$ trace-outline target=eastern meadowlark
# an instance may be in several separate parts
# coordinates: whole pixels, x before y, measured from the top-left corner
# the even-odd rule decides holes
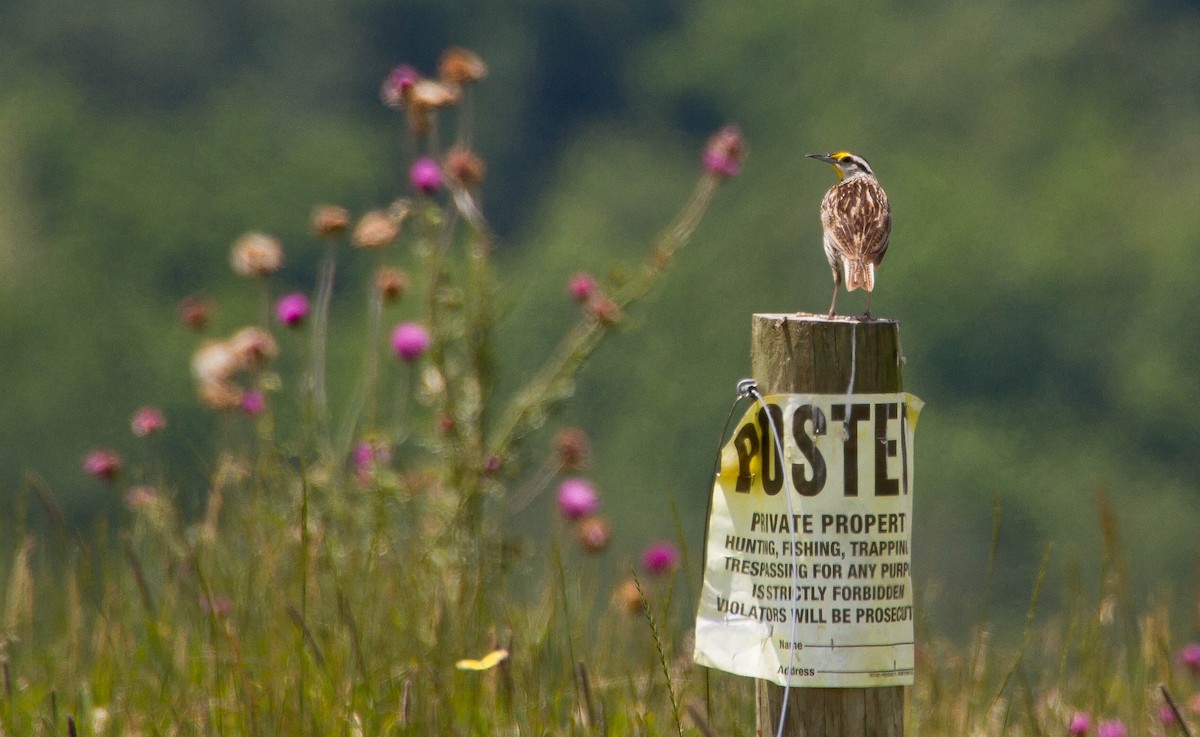
[[[831,164],[841,180],[826,193],[820,210],[824,236],[824,250],[834,278],[833,296],[828,317],[834,317],[839,286],[844,282],[848,292],[861,287],[867,291],[866,317],[870,317],[870,297],[875,285],[875,269],[881,263],[888,248],[891,226],[891,211],[886,194],[866,160],[853,153],[843,151],[830,154],[807,154],[812,158]]]

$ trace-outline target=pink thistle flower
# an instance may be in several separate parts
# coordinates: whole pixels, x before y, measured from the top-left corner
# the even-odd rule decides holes
[[[391,461],[391,454],[389,449],[384,443],[368,440],[361,440],[356,444],[351,453],[351,457],[356,479],[363,486],[369,485],[377,469],[382,466],[386,466]]]
[[[723,179],[740,175],[744,153],[744,141],[739,127],[730,125],[721,129],[711,136],[707,143],[702,159],[702,163],[705,170]]]
[[[1127,737],[1127,727],[1119,720],[1114,719],[1100,722],[1097,728],[1097,733],[1098,737]]]
[[[1167,702],[1160,705],[1159,714],[1159,718],[1161,723],[1165,726],[1170,726],[1176,723],[1175,712]]]
[[[125,498],[127,506],[132,510],[137,511],[149,508],[158,502],[159,496],[157,491],[154,487],[146,485],[139,485],[129,489]]]
[[[146,437],[160,432],[166,425],[166,420],[160,409],[150,406],[146,406],[137,410],[131,418],[131,429],[136,437]]]
[[[1068,734],[1071,737],[1080,737],[1088,732],[1091,726],[1091,718],[1086,712],[1075,712],[1071,718],[1068,727]]]
[[[598,293],[588,302],[587,307],[595,319],[602,324],[607,325],[613,325],[619,322],[622,318],[621,308],[613,300],[602,294]]]
[[[276,305],[276,315],[279,321],[290,327],[297,327],[305,321],[310,311],[310,301],[303,293],[295,292],[286,295],[279,299]]]
[[[650,545],[643,554],[642,565],[646,572],[654,576],[661,576],[671,572],[679,565],[680,553],[673,543],[662,541]]]
[[[232,610],[233,603],[229,596],[223,593],[216,593],[210,598],[206,595],[201,594],[201,605],[205,611],[220,619],[228,617]]]
[[[374,450],[372,444],[367,441],[360,441],[354,448],[352,452],[352,460],[356,470],[361,472],[370,470],[374,460]]]
[[[577,520],[592,515],[599,509],[600,500],[594,488],[587,480],[580,478],[568,478],[561,482],[558,489],[557,500],[560,513],[568,520]]]
[[[397,357],[406,362],[411,362],[423,355],[430,346],[431,338],[426,328],[415,322],[405,322],[396,326],[391,335],[392,348]]]
[[[484,459],[483,466],[483,470],[485,474],[492,476],[498,473],[503,468],[503,459],[499,456],[494,454],[490,454]]]
[[[380,96],[385,105],[394,108],[400,108],[408,94],[420,79],[419,73],[412,67],[408,65],[401,65],[392,69],[381,85]]]
[[[580,272],[571,276],[568,282],[567,291],[573,300],[582,304],[587,303],[596,292],[598,286],[594,277],[587,273]]]
[[[109,482],[113,481],[119,474],[122,469],[122,459],[115,451],[104,449],[97,449],[89,452],[83,462],[83,468],[85,472],[94,477]]]
[[[266,404],[265,397],[261,391],[254,389],[243,391],[241,396],[240,405],[242,412],[250,416],[256,416],[264,411]]]
[[[1193,675],[1200,675],[1200,643],[1192,642],[1181,647],[1176,653],[1176,659],[1178,663],[1182,665]]]
[[[441,169],[437,161],[431,157],[421,157],[414,161],[409,170],[410,181],[414,189],[427,196],[435,193],[442,187],[442,174]]]

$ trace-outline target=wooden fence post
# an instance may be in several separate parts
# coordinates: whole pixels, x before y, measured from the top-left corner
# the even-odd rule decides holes
[[[804,314],[754,314],[751,341],[751,373],[763,395],[782,393],[878,393],[903,392],[899,323],[888,320],[857,321]],[[872,688],[790,688],[787,715],[782,734],[791,737],[903,737],[904,686],[887,686]],[[778,735],[784,688],[768,681],[757,681],[757,733],[763,737]]]

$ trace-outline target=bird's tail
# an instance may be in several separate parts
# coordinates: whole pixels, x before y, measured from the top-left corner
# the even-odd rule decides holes
[[[852,291],[861,287],[869,292],[873,291],[875,280],[875,265],[870,259],[845,259],[843,263],[845,282],[848,291]]]

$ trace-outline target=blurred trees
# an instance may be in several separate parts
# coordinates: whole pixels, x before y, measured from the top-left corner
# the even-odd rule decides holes
[[[226,251],[236,234],[254,227],[301,244],[308,209],[323,200],[360,210],[402,190],[405,155],[397,124],[377,102],[377,85],[389,67],[404,60],[431,71],[440,48],[457,42],[480,50],[493,72],[481,90],[479,148],[490,164],[485,201],[502,234],[512,302],[504,348],[518,365],[570,321],[562,285],[578,269],[614,280],[686,192],[702,137],[722,122],[740,122],[751,145],[745,175],[725,191],[655,305],[630,319],[645,328],[615,340],[587,372],[570,418],[596,436],[597,476],[629,505],[617,540],[657,534],[671,505],[697,544],[713,452],[736,379],[746,374],[750,312],[822,310],[830,290],[815,208],[834,173],[801,155],[816,150],[854,149],[872,161],[896,208],[892,250],[880,273],[875,310],[902,321],[911,389],[928,402],[918,435],[918,572],[945,578],[971,602],[987,556],[993,499],[1001,495],[1007,513],[995,595],[1024,599],[1045,542],[1090,565],[1099,553],[1091,494],[1106,487],[1121,512],[1132,557],[1147,578],[1191,573],[1200,448],[1200,325],[1189,313],[1200,243],[1200,15],[1194,5],[1135,2],[872,3],[854,8],[772,1],[748,9],[711,0],[662,4],[572,2],[476,3],[175,3],[11,0],[0,12],[0,329],[7,359],[0,366],[0,482],[14,495],[22,468],[35,467],[82,510],[99,503],[76,464],[87,446],[123,443],[128,414],[147,401],[167,408],[180,467],[194,468],[211,421],[195,407],[185,371],[192,341],[174,326],[177,300],[198,289],[232,301]],[[309,288],[317,250],[289,250],[288,278]],[[360,314],[348,307],[334,322],[355,331]],[[237,320],[233,302],[219,319]],[[861,310],[858,294],[841,306]]]

